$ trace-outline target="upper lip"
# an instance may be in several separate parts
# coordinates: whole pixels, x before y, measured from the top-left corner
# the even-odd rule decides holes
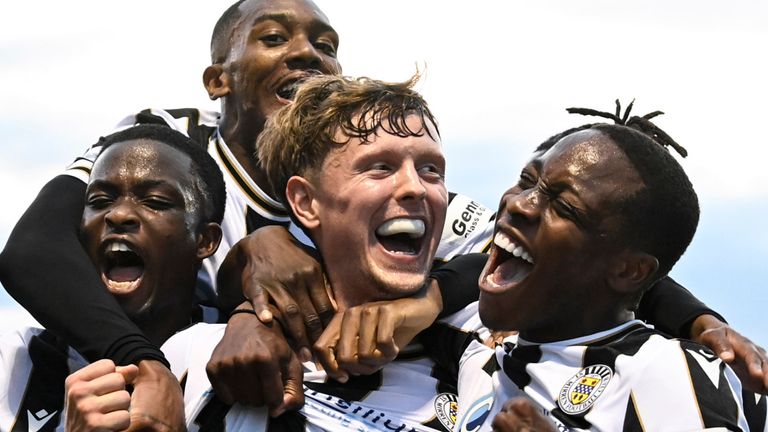
[[[275,86],[275,91],[277,91],[283,87],[294,82],[301,81],[311,76],[320,75],[323,73],[318,70],[310,69],[308,70],[302,70],[291,73],[285,75],[279,79]]]
[[[100,251],[102,255],[106,253],[112,244],[117,243],[126,245],[129,249],[135,253],[140,256],[142,255],[140,248],[133,242],[128,239],[124,236],[120,235],[111,235],[102,239],[100,246]]]

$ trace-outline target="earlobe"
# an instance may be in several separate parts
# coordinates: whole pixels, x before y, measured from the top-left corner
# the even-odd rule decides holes
[[[286,187],[286,200],[291,208],[298,221],[307,229],[313,229],[318,227],[320,223],[319,218],[319,207],[316,200],[315,191],[311,183],[303,177],[297,176],[292,176],[288,181]]]
[[[626,251],[621,253],[617,262],[611,275],[611,284],[614,289],[619,292],[629,294],[645,288],[657,272],[659,265],[657,258],[647,253],[634,251]]]
[[[211,222],[204,225],[197,236],[197,257],[201,260],[209,257],[215,253],[219,246],[222,238],[222,230],[219,224]]]
[[[211,100],[215,100],[228,95],[231,91],[229,86],[230,80],[230,76],[224,69],[222,65],[217,63],[207,67],[203,74],[203,82],[206,89]]]

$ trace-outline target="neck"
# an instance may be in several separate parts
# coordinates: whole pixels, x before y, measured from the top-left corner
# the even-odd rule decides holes
[[[625,309],[610,311],[603,311],[589,310],[586,315],[582,309],[572,309],[567,312],[556,314],[552,312],[552,316],[558,315],[558,319],[550,319],[544,324],[534,327],[519,330],[520,337],[528,341],[542,343],[546,343],[572,339],[590,335],[611,329],[627,322],[635,318],[633,311]]]
[[[264,121],[254,116],[248,121],[249,117],[233,110],[228,110],[222,103],[222,109],[221,118],[219,124],[219,132],[225,143],[232,153],[251,179],[264,191],[270,191],[270,184],[266,174],[259,164],[256,155],[256,140],[263,129]]]

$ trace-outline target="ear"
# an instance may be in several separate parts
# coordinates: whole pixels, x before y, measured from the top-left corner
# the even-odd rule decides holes
[[[305,228],[310,230],[315,229],[320,226],[320,211],[318,203],[316,199],[315,190],[313,186],[306,178],[298,176],[292,176],[288,181],[286,187],[286,199],[294,214],[298,220]]]
[[[206,258],[207,258],[215,253],[219,246],[222,238],[222,230],[219,224],[211,222],[212,223],[206,223],[201,229],[197,235],[197,256],[201,261]]]
[[[206,89],[211,100],[215,100],[230,94],[231,90],[230,86],[231,78],[228,72],[225,71],[223,66],[217,63],[207,67],[203,74],[203,82]]]
[[[657,258],[645,252],[625,250],[619,253],[613,266],[609,279],[611,287],[616,291],[623,294],[629,294],[634,293],[645,288],[650,280],[655,276],[659,266]]]

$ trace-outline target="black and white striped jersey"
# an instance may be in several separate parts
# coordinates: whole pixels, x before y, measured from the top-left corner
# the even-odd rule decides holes
[[[429,359],[420,346],[413,344],[404,349],[397,359],[378,372],[369,376],[352,377],[344,385],[330,379],[310,361],[304,365],[304,382],[305,406],[298,412],[285,414],[275,419],[270,419],[265,409],[225,405],[213,393],[204,368],[224,332],[225,325],[201,324],[192,327],[172,337],[162,348],[174,371],[184,386],[186,423],[190,432],[210,430],[227,431],[331,431],[346,430],[369,431],[452,431],[457,412],[455,382],[455,377]],[[466,314],[457,313],[442,320],[446,325],[463,327]]]
[[[473,340],[461,356],[459,370],[459,409],[456,431],[491,431],[490,424],[505,402],[512,398],[522,396],[530,399],[563,430],[617,431],[621,430],[642,431],[735,430],[766,431],[766,397],[741,390],[740,383],[731,369],[705,347],[688,341],[669,339],[639,321],[630,321],[614,329],[575,339],[538,345],[512,336],[494,350]]]
[[[67,376],[88,364],[77,352],[64,344],[49,332],[38,328],[23,328],[5,333],[0,338],[0,431],[13,432],[47,432],[64,430],[64,384]]]
[[[113,132],[141,123],[165,124],[187,135],[206,148],[222,170],[226,184],[227,200],[222,226],[223,237],[217,252],[205,261],[200,273],[200,281],[215,290],[216,272],[234,243],[258,228],[269,225],[290,225],[290,219],[285,207],[257,185],[248,175],[229,149],[218,132],[219,113],[192,109],[175,109],[171,110],[147,109],[136,114],[129,115],[119,122]],[[473,252],[486,252],[490,245],[495,214],[485,206],[465,196],[451,193],[446,223],[436,255],[436,261],[441,262],[449,260],[455,256]],[[101,149],[100,143],[96,143],[87,149],[85,153],[68,166],[65,173],[87,182],[94,161]],[[305,243],[309,241],[298,228],[291,231]]]

